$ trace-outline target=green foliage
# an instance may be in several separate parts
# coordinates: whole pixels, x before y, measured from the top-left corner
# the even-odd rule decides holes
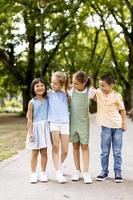
[[[11,0],[0,0],[0,33],[0,61],[0,97],[4,97],[7,92],[17,94],[21,89],[24,100],[24,111],[26,111],[26,105],[29,99],[29,90],[32,79],[40,75],[40,69],[47,84],[49,87],[52,71],[60,70],[65,71],[70,73],[70,76],[78,70],[84,70],[91,76],[94,81],[94,85],[97,86],[99,76],[104,72],[109,71],[115,75],[117,81],[116,85],[119,90],[124,94],[127,89],[132,83],[131,70],[133,64],[133,60],[128,59],[133,57],[130,53],[133,52],[132,29],[133,31],[133,17],[132,12],[133,8],[133,4],[131,0],[127,1],[123,0],[96,0],[90,1],[86,0],[64,1],[60,0],[56,1],[49,0],[44,10],[44,18],[43,23],[44,27],[44,49],[43,53],[44,59],[44,65],[41,67],[41,54],[40,49],[41,33],[41,29],[40,25],[41,21],[41,15],[40,11],[37,7],[36,1],[26,0],[21,1]]]
[[[9,101],[5,101],[5,105],[6,107],[10,106],[11,107],[15,107],[22,108],[22,106],[20,102],[15,98],[13,98]]]

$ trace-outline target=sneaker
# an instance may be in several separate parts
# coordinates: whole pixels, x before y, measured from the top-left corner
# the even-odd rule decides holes
[[[31,173],[30,179],[30,183],[37,183],[37,174],[35,173]]]
[[[60,170],[57,170],[56,173],[56,177],[58,182],[61,183],[66,183],[67,182],[65,178],[62,174]]]
[[[71,178],[72,181],[78,181],[80,179],[81,175],[81,174],[80,170],[76,170],[72,177]]]
[[[115,182],[118,183],[122,183],[123,181],[123,179],[120,172],[119,172],[115,174]]]
[[[105,180],[108,178],[108,174],[104,172],[101,173],[101,174],[97,176],[96,180],[100,181],[104,181]]]
[[[87,184],[92,183],[92,180],[90,174],[87,172],[83,173],[83,175],[84,183]]]
[[[44,172],[40,172],[40,181],[43,182],[47,182],[48,181],[48,177],[46,173]]]

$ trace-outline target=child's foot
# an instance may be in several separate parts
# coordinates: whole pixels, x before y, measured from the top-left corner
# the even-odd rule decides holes
[[[80,179],[81,175],[81,174],[80,170],[76,170],[72,177],[71,178],[72,181],[78,181]]]
[[[46,173],[44,172],[40,172],[40,181],[43,182],[47,182],[48,181],[48,177]]]
[[[118,183],[122,183],[123,181],[123,179],[120,172],[116,172],[118,173],[115,173],[115,182]]]
[[[85,184],[89,184],[93,182],[92,181],[90,174],[88,172],[84,172],[83,175],[84,182]]]
[[[31,173],[30,179],[30,183],[37,183],[37,174],[35,173]]]
[[[104,172],[101,173],[101,174],[97,176],[96,180],[100,181],[104,181],[105,180],[108,178],[108,174]]]
[[[66,183],[67,182],[65,178],[62,174],[60,170],[57,170],[56,173],[56,177],[58,182],[61,183]]]

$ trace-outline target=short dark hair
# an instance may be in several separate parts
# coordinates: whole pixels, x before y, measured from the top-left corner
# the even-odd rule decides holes
[[[100,80],[101,80],[105,81],[108,85],[110,85],[115,83],[115,79],[114,79],[113,75],[108,73],[107,75],[107,73],[102,75],[101,74]]]
[[[47,95],[47,91],[45,83],[43,79],[41,78],[35,78],[32,82],[30,88],[30,94],[32,98],[36,96],[35,92],[34,91],[34,86],[40,82],[43,84],[44,84],[45,88],[45,93],[44,91],[43,97],[46,97]]]

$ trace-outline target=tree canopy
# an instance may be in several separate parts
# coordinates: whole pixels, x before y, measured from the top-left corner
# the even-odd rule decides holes
[[[5,94],[5,89],[11,92],[21,91],[23,96],[23,111],[26,112],[27,108],[27,104],[30,98],[29,92],[31,81],[36,77],[40,76],[40,70],[42,74],[48,85],[49,84],[52,71],[60,70],[69,72],[70,76],[78,70],[84,70],[91,76],[96,87],[98,86],[98,78],[103,72],[108,71],[113,73],[117,81],[116,87],[123,95],[127,109],[133,108],[133,2],[130,0],[114,0],[110,1],[100,0],[95,0],[91,1],[85,0],[57,0],[59,1],[48,0],[44,9],[43,22],[43,38],[44,42],[43,57],[44,59],[43,66],[41,66],[41,14],[36,1],[28,0],[1,0],[0,3],[0,59],[0,98]]]

